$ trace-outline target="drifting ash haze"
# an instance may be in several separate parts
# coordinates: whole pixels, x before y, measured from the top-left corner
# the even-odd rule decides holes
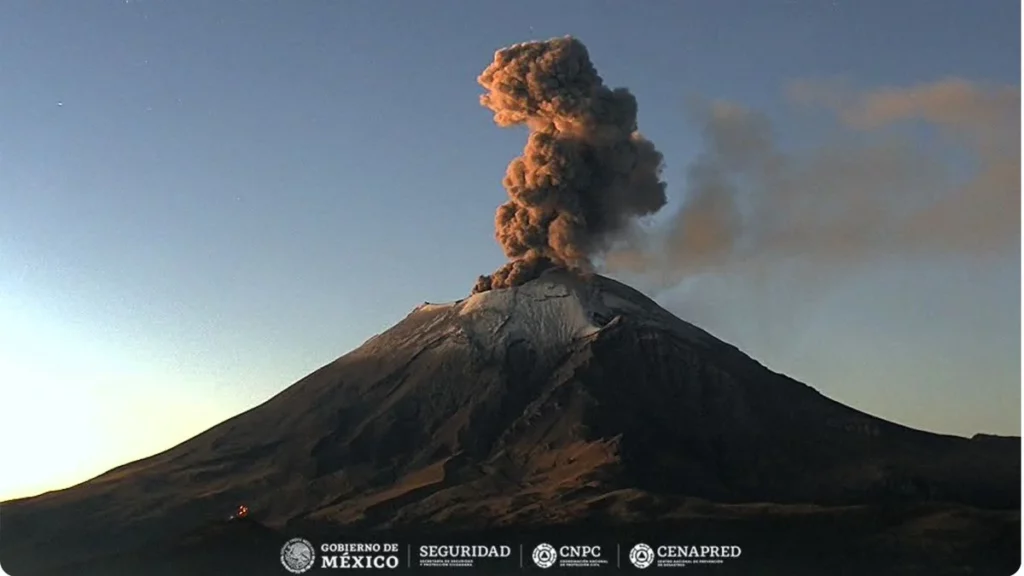
[[[818,106],[835,113],[845,131],[791,153],[777,143],[777,129],[765,115],[733,103],[692,101],[689,112],[703,140],[703,150],[687,169],[684,204],[664,226],[652,229],[636,229],[605,259],[609,270],[642,274],[659,289],[671,287],[688,277],[705,273],[749,271],[794,260],[813,267],[816,276],[883,256],[904,255],[982,255],[1016,248],[1020,233],[1020,93],[1017,87],[977,85],[955,78],[928,84],[860,93],[836,84],[797,83],[789,89],[791,99],[798,104]],[[894,128],[920,127],[935,132],[933,141],[969,152],[975,164],[956,174],[939,150],[916,143]]]

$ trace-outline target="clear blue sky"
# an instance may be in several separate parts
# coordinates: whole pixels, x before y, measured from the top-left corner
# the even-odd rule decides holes
[[[613,2],[601,0],[498,2],[445,1],[11,0],[0,5],[0,364],[2,458],[21,472],[1,479],[0,499],[69,485],[130,460],[155,453],[261,401],[396,322],[421,302],[465,297],[478,274],[490,272],[504,260],[492,232],[494,210],[505,198],[500,179],[525,142],[523,131],[498,129],[478,102],[477,78],[497,49],[512,43],[572,34],[584,41],[606,83],[631,88],[640,103],[640,128],[664,152],[670,202],[682,199],[685,167],[699,149],[699,137],[686,122],[684,100],[693,95],[742,103],[788,125],[784,88],[793,80],[843,77],[864,88],[916,85],[951,77],[1019,86],[1019,3],[923,0],[834,2],[770,1]],[[693,318],[771,367],[812,384],[826,395],[903,424],[949,433],[1020,433],[1020,273],[1019,246],[1002,255],[868,263],[855,278],[783,318]],[[767,298],[787,298],[754,284],[728,289],[745,310],[774,310]],[[795,119],[783,139],[799,139],[807,125]]]

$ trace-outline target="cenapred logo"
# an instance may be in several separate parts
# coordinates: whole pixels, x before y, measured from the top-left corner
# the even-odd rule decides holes
[[[693,565],[706,565],[723,564],[729,560],[739,558],[743,552],[739,546],[732,545],[660,545],[653,547],[645,543],[638,543],[629,550],[628,560],[638,569],[645,569],[652,566],[660,568],[681,568]]]
[[[532,555],[532,560],[538,567],[546,569],[554,565],[557,561],[558,555],[554,547],[547,543],[541,543],[534,548]]]
[[[644,543],[638,543],[629,551],[629,560],[636,568],[645,569],[653,564],[655,559],[655,554],[653,549],[648,545]]]
[[[281,550],[280,558],[283,566],[290,572],[296,574],[304,573],[314,566],[315,558],[315,549],[310,542],[302,538],[292,538],[284,544]]]

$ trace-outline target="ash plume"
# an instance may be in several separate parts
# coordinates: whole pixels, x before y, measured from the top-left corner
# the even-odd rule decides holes
[[[496,211],[496,237],[510,261],[490,276],[480,276],[472,292],[519,285],[534,278],[546,268],[559,267],[585,272],[592,270],[591,258],[607,250],[612,242],[635,218],[655,213],[666,203],[665,184],[661,179],[662,155],[637,130],[637,102],[625,88],[608,89],[592,64],[586,47],[576,38],[568,37],[524,43],[499,50],[477,81],[488,91],[480,97],[481,104],[493,112],[495,123],[503,127],[526,125],[530,132],[524,153],[509,164],[503,183],[510,199]]]

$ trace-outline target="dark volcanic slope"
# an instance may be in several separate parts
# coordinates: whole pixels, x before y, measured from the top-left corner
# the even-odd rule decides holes
[[[391,329],[303,379],[269,401],[159,455],[124,466],[70,489],[2,505],[0,551],[5,567],[42,567],[108,554],[175,537],[222,517],[238,502],[248,503],[258,521],[280,529],[298,521],[360,528],[526,526],[585,520],[650,521],[669,516],[689,497],[728,503],[772,502],[846,505],[942,501],[989,509],[1019,510],[1020,439],[960,438],[917,431],[875,418],[830,400],[809,387],[768,370],[729,345],[680,320],[630,288],[601,276],[584,279],[553,271],[522,287],[483,293],[453,304],[421,306]],[[59,542],[65,556],[46,555]]]

